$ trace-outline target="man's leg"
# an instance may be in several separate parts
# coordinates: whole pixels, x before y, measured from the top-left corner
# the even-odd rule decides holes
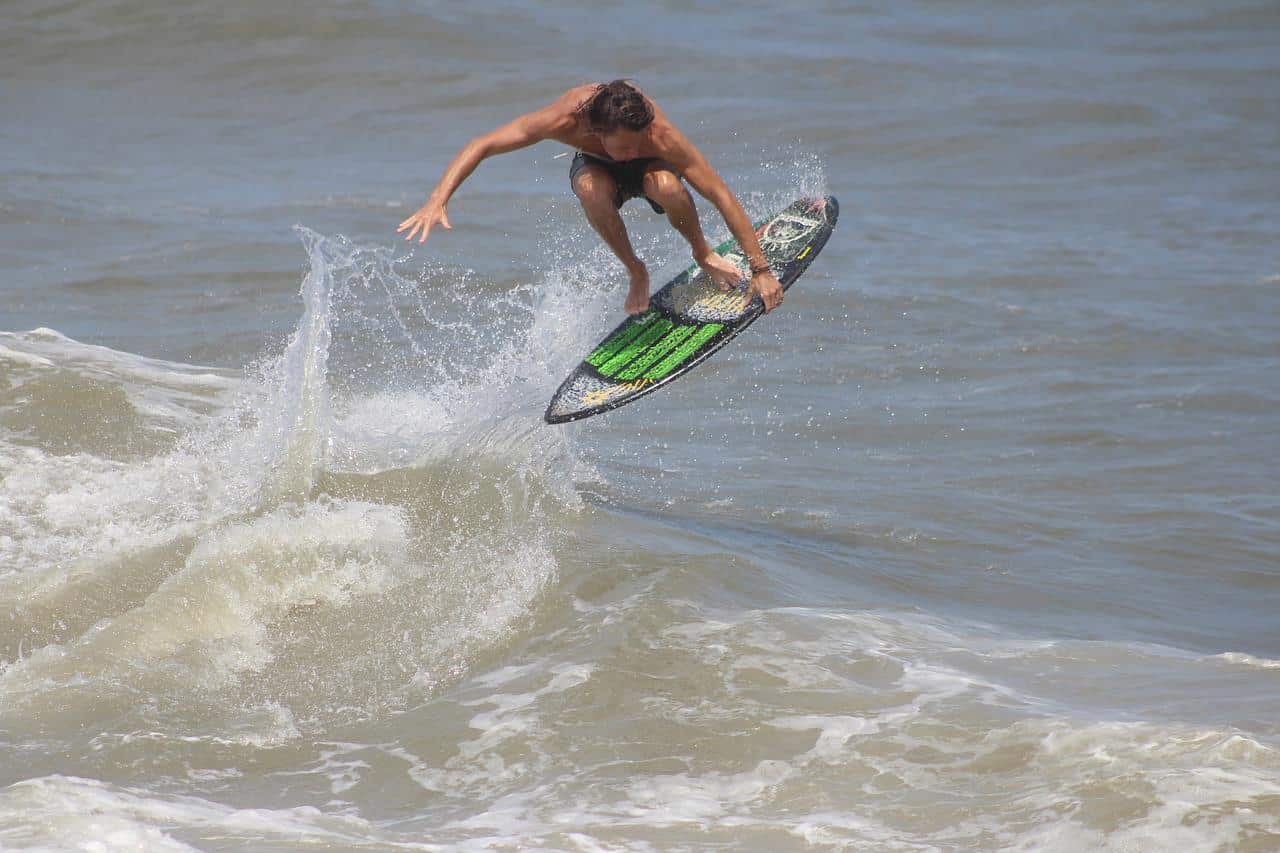
[[[694,259],[719,289],[728,290],[742,281],[744,275],[734,264],[718,255],[707,242],[701,228],[696,208],[689,192],[679,177],[665,164],[659,162],[650,166],[644,174],[643,187],[645,196],[663,207],[670,223],[689,242]]]
[[[624,309],[631,314],[641,313],[648,308],[649,284],[647,269],[634,252],[624,224],[615,204],[616,186],[613,178],[603,167],[592,164],[583,167],[574,175],[572,185],[589,222],[627,269],[630,277],[630,286]]]

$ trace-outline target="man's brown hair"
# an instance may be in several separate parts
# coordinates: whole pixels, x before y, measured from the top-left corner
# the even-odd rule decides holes
[[[654,120],[653,108],[643,94],[629,80],[619,79],[605,84],[600,84],[592,95],[579,109],[592,131],[598,133],[607,133],[622,129],[640,132]]]

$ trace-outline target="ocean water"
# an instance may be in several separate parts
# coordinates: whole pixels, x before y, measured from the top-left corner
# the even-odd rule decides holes
[[[668,3],[285,3],[16,2],[5,4],[0,59],[0,848],[19,850],[343,849],[1268,851],[1280,848],[1280,133],[1280,8],[1271,2]],[[620,317],[626,281],[569,194],[565,150],[550,142],[484,162],[449,205],[454,228],[410,247],[395,236],[462,143],[581,82],[633,77],[699,145],[756,218],[802,195],[834,193],[843,207],[836,234],[781,308],[683,380],[633,405],[582,423],[548,428],[540,416],[557,383]],[[681,239],[643,204],[623,213],[657,286],[688,263]],[[727,234],[713,207],[699,202],[708,233]]]

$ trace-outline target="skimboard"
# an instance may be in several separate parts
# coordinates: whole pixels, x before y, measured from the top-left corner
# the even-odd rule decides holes
[[[749,296],[746,280],[730,291],[720,292],[696,264],[685,270],[651,297],[649,310],[626,319],[599,344],[563,382],[551,400],[543,418],[550,424],[563,423],[601,414],[645,396],[685,374],[752,324],[765,310],[759,297]],[[838,217],[838,203],[834,197],[800,199],[755,226],[758,240],[782,288],[787,289],[804,272],[828,240]],[[736,240],[728,240],[715,250],[744,270],[748,265]]]

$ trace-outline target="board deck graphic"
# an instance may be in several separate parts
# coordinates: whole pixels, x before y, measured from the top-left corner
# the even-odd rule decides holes
[[[748,298],[746,282],[727,292],[719,292],[697,265],[691,266],[651,297],[648,311],[628,318],[608,335],[564,381],[551,400],[543,418],[549,423],[562,423],[592,416],[625,405],[686,373],[754,322],[765,310],[759,297]],[[781,286],[786,289],[801,275],[828,240],[839,214],[835,197],[799,199],[785,209],[756,225],[757,238]],[[748,264],[735,239],[716,247],[720,254],[744,270]]]

